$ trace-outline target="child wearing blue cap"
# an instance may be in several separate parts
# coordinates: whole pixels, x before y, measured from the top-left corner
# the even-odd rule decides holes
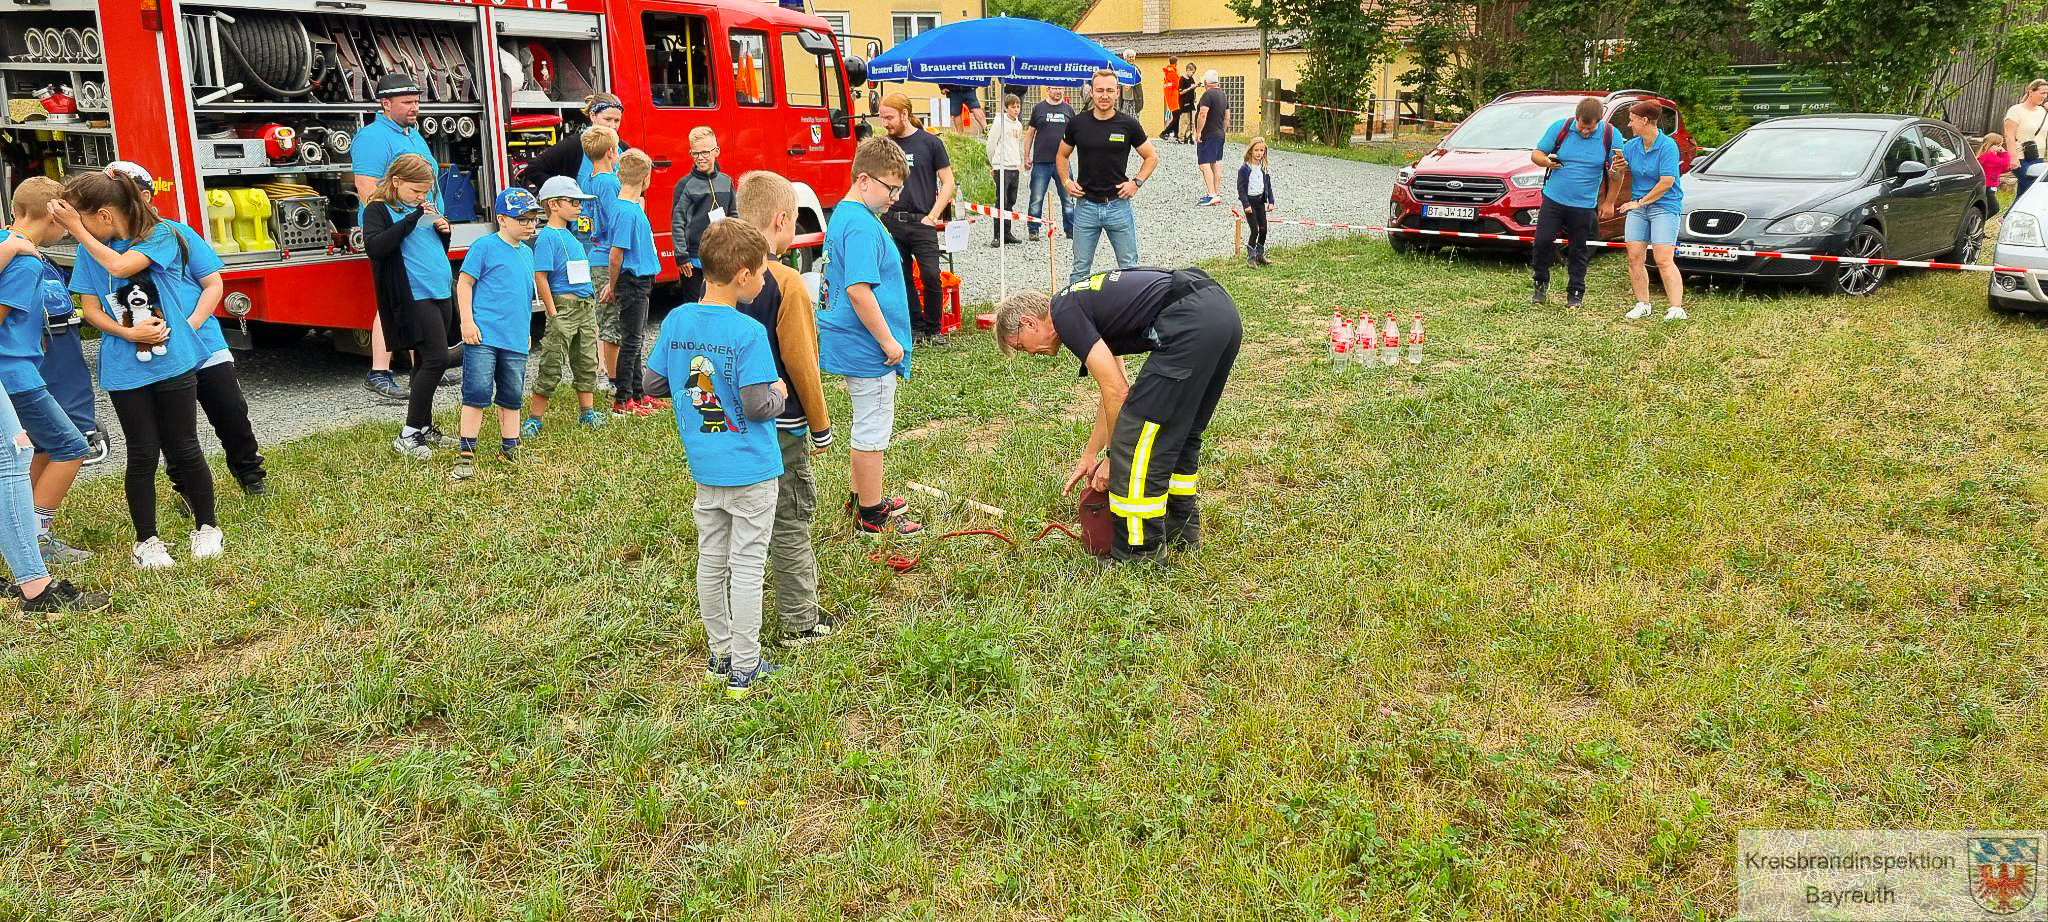
[[[475,448],[485,409],[495,401],[498,407],[501,441],[498,459],[507,464],[517,462],[526,365],[530,348],[529,320],[536,301],[534,251],[526,244],[535,237],[541,222],[541,207],[531,192],[515,187],[499,193],[493,208],[498,232],[476,240],[467,252],[456,283],[456,297],[464,348],[459,456],[451,476],[458,481],[475,476]]]

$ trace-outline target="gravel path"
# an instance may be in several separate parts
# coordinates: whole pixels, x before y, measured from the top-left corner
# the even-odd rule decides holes
[[[238,369],[258,437],[266,446],[311,433],[372,420],[398,425],[404,408],[380,400],[362,386],[367,360],[335,351],[325,336],[311,336],[295,345],[238,353]],[[1159,144],[1162,164],[1136,201],[1140,262],[1152,265],[1182,265],[1230,252],[1233,220],[1228,206],[1201,207],[1193,204],[1203,192],[1192,145]],[[1276,151],[1273,160],[1279,216],[1311,220],[1346,222],[1383,218],[1394,171],[1392,167]],[[1003,257],[987,245],[991,230],[986,223],[975,226],[968,249],[955,255],[953,271],[963,279],[963,301],[970,306],[998,299],[1002,259],[1007,258],[1010,288],[1046,287],[1046,242],[1005,249]],[[102,393],[96,415],[102,428],[114,437],[109,461],[85,468],[85,477],[118,476],[125,456],[117,422]],[[1347,231],[1275,225],[1271,243],[1280,246]],[[1224,196],[1235,203],[1235,171],[1245,148],[1234,142],[1227,145],[1222,162]],[[1071,244],[1062,238],[1052,250],[1060,282],[1069,271]],[[458,388],[444,387],[437,396],[439,409],[450,410],[459,402]],[[201,415],[201,442],[215,459],[220,448]],[[1110,269],[1114,259],[1106,240],[1099,245],[1095,266]],[[96,365],[97,341],[85,343],[88,359]]]
[[[1162,164],[1135,200],[1134,208],[1139,228],[1139,262],[1143,265],[1180,266],[1231,252],[1236,173],[1246,146],[1232,141],[1225,146],[1221,187],[1228,205],[1204,207],[1193,204],[1205,192],[1195,161],[1195,146],[1155,141]],[[1350,223],[1377,223],[1384,218],[1395,171],[1393,167],[1311,155],[1276,151],[1271,154],[1278,215],[1285,218]],[[962,278],[962,300],[967,306],[998,300],[1005,259],[1010,289],[1047,287],[1046,242],[1005,249],[1004,256],[988,245],[992,235],[989,218],[978,218],[967,250],[953,254],[955,274]],[[1270,245],[1281,246],[1350,231],[1275,225],[1268,236]],[[1052,248],[1057,283],[1064,283],[1071,266],[1072,242],[1062,239]],[[1099,245],[1093,266],[1099,269],[1114,268],[1115,260],[1105,237]],[[1050,194],[1052,214],[1057,215],[1058,203]],[[1027,211],[1021,191],[1017,211]]]

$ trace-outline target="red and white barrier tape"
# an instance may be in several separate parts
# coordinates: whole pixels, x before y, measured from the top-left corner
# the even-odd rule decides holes
[[[1703,245],[1696,245],[1698,253],[1738,258],[1751,257],[1769,259],[1958,271],[1994,272],[2026,274],[2032,271],[2024,268],[1993,265],[1796,253]],[[1269,223],[1303,226],[1457,238],[1516,242],[1533,245],[1535,239],[1531,236],[1496,233],[1434,230],[1391,227],[1381,225],[1338,223],[1269,218]],[[1587,246],[1625,249],[1627,244],[1619,241],[1587,240]],[[1242,217],[1242,212],[1233,209],[1233,214]]]
[[[1266,97],[1265,102],[1302,108],[1349,113],[1377,117],[1387,114],[1378,112],[1285,101]],[[1456,124],[1452,121],[1427,118],[1396,113],[1391,113],[1395,119],[1403,122],[1427,124],[1431,125]]]
[[[1364,115],[1373,115],[1378,114],[1369,111],[1285,101],[1271,98],[1265,98],[1264,102],[1293,106],[1297,108],[1302,108],[1341,112]]]
[[[989,217],[1004,218],[1014,221],[1046,225],[1044,231],[1048,237],[1057,236],[1060,221],[1050,218],[1034,217],[1022,212],[1010,211],[976,203],[956,200],[954,204],[957,209]]]

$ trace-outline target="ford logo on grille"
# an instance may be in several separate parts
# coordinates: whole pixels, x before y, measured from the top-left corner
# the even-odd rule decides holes
[[[1446,183],[1446,188],[1452,190],[1462,189],[1465,186],[1463,182],[1456,180],[1451,180]]]

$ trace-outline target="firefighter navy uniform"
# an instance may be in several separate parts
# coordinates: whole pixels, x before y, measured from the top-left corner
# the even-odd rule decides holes
[[[1150,353],[1126,395],[1109,442],[1110,511],[1119,519],[1112,555],[1119,558],[1151,556],[1174,544],[1191,546],[1199,540],[1198,480],[1201,439],[1217,405],[1241,343],[1242,322],[1235,303],[1216,281],[1199,269],[1130,268],[1095,274],[1070,286],[1051,300],[1050,320],[1062,343],[1082,361],[1099,341],[1115,356]]]

